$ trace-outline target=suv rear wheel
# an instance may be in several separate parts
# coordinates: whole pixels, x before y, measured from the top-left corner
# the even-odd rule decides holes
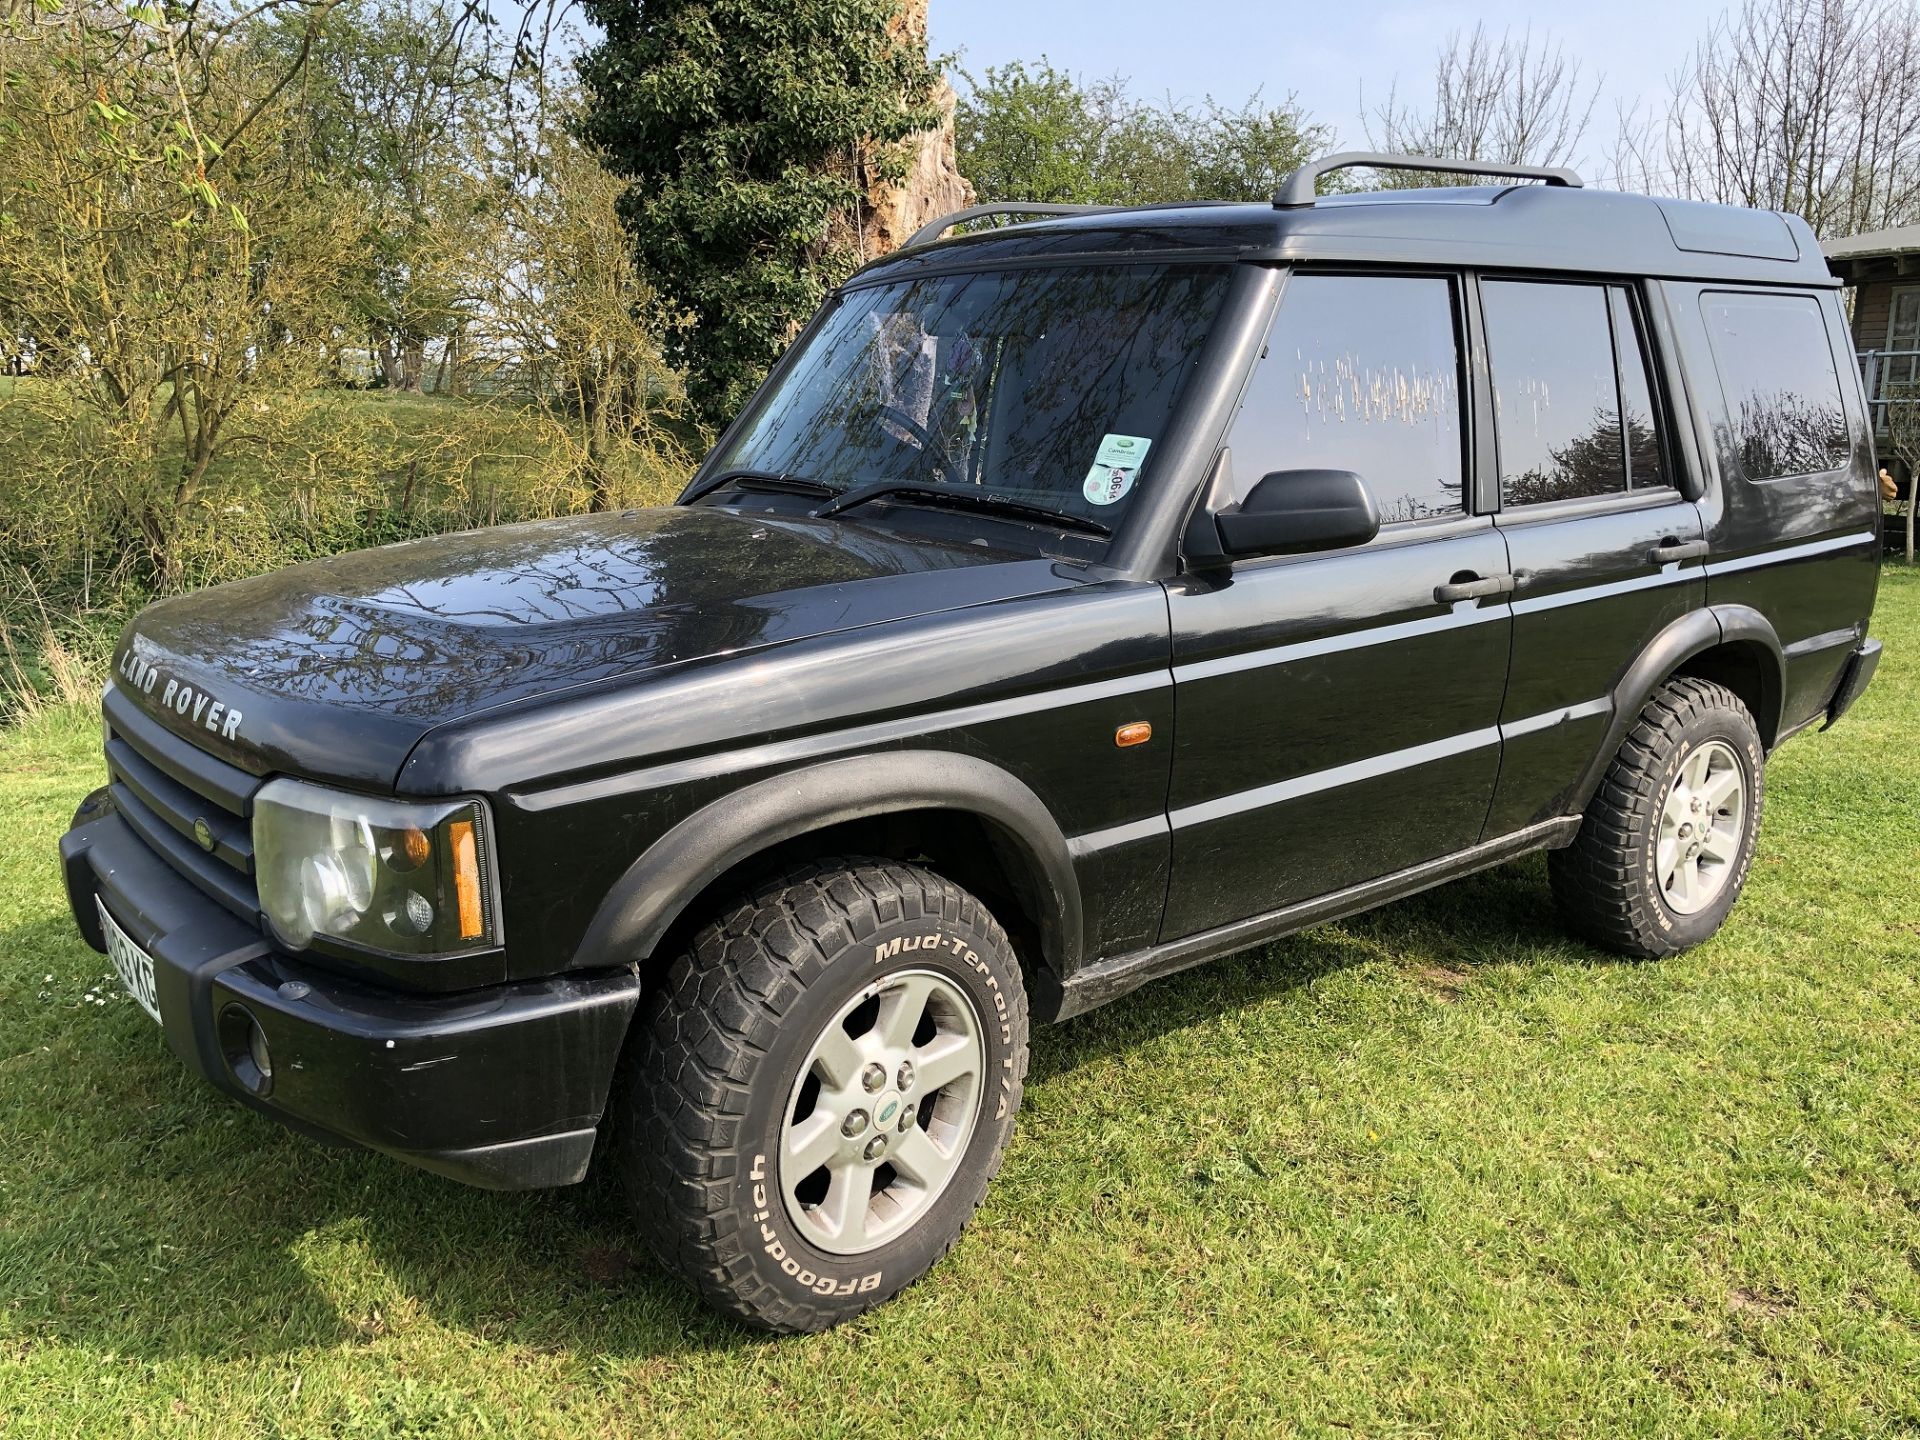
[[[1647,704],[1623,743],[1589,806],[1574,844],[1549,854],[1549,877],[1556,900],[1573,926],[1599,945],[1638,958],[1661,958],[1700,943],[1715,933],[1739,896],[1753,859],[1764,794],[1764,750],[1751,716],[1738,697],[1720,685],[1683,676],[1668,680]]]
[[[662,1262],[719,1308],[763,1329],[819,1331],[869,1309],[918,1278],[952,1247],[999,1165],[1019,1105],[1027,1060],[1027,1006],[1017,961],[1002,929],[977,898],[928,870],[899,862],[854,858],[811,864],[759,886],[702,929],[652,998],[618,1121],[618,1157],[645,1239]]]

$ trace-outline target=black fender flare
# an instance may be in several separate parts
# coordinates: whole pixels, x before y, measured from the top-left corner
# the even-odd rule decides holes
[[[1022,897],[1035,909],[1044,961],[1059,975],[1078,964],[1083,939],[1082,898],[1065,837],[1047,807],[1031,789],[1004,769],[974,756],[938,751],[892,751],[830,761],[763,779],[716,799],[679,822],[648,847],[612,887],[584,936],[573,963],[577,966],[631,965],[651,955],[683,910],[728,869],[775,845],[847,821],[918,810],[954,810],[982,820],[1006,842],[1005,862],[1025,872],[1014,877],[1032,892]]]
[[[1785,647],[1772,624],[1760,611],[1746,605],[1724,604],[1709,607],[1720,627],[1722,645],[1741,644],[1764,653],[1770,663],[1763,663],[1760,668],[1762,694],[1760,710],[1753,718],[1769,751],[1777,742],[1787,687],[1787,667]]]
[[[1571,814],[1585,810],[1631,726],[1657,687],[1694,657],[1724,645],[1740,644],[1763,652],[1772,662],[1761,664],[1762,712],[1754,717],[1769,747],[1777,730],[1781,702],[1785,692],[1784,649],[1771,623],[1759,612],[1745,605],[1720,605],[1692,611],[1669,624],[1645,646],[1613,688],[1611,720],[1606,735],[1576,787],[1570,807]]]

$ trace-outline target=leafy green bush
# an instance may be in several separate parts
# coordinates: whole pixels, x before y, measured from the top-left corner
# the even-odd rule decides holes
[[[255,402],[242,414],[192,502],[179,516],[173,541],[174,577],[164,589],[191,590],[325,555],[432,533],[603,508],[666,503],[692,470],[692,451],[663,430],[604,446],[592,467],[582,466],[577,438],[561,414],[507,402],[318,389]],[[27,705],[26,692],[64,696],[101,672],[123,619],[162,591],[143,558],[140,496],[177,471],[178,458],[164,450],[146,459],[118,447],[99,415],[74,408],[64,389],[28,379],[0,383],[0,505],[0,643],[15,657],[3,679],[15,712]]]

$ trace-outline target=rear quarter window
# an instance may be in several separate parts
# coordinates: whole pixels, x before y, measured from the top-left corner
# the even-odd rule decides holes
[[[1839,378],[1819,301],[1810,296],[1708,291],[1702,298],[1703,313],[1724,393],[1735,451],[1746,480],[1763,481],[1829,471],[1847,464],[1851,447]]]

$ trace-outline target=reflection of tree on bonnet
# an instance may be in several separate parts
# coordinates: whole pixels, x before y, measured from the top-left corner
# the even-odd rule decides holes
[[[742,650],[858,621],[863,602],[888,610],[882,591],[892,577],[977,565],[999,557],[999,552],[911,544],[844,527],[828,541],[821,523],[758,515],[749,520],[697,509],[676,508],[573,518],[452,535],[374,549],[233,583],[224,611],[162,604],[149,611],[141,627],[174,653],[249,685],[269,676],[275,696],[407,715],[464,713],[693,656]]]

